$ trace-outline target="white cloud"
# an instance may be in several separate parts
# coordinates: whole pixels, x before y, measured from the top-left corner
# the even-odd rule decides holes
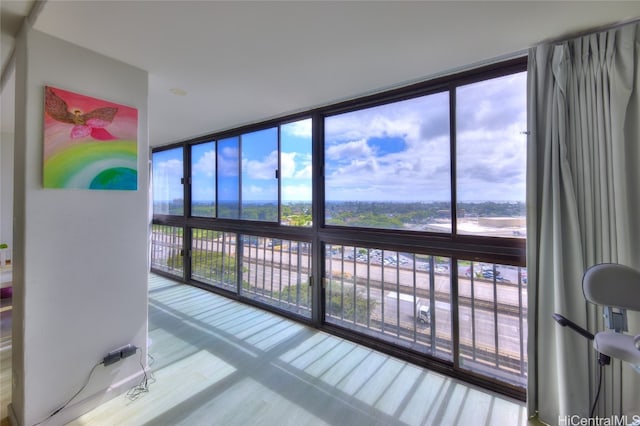
[[[373,153],[366,141],[366,138],[336,145],[329,146],[326,151],[326,157],[332,160],[349,159],[365,157],[370,157]]]
[[[153,170],[153,187],[154,199],[158,201],[163,200],[183,199],[181,179],[183,175],[183,164],[181,160],[175,159],[168,159],[170,160],[154,163]]]
[[[243,187],[243,195],[249,195],[247,194],[257,195],[261,194],[264,192],[264,188],[260,186],[256,185],[251,185],[247,187]]]
[[[305,179],[310,181],[312,178],[312,165],[310,161],[304,165],[304,167],[298,170],[293,177],[295,179]]]
[[[312,138],[312,123],[311,119],[302,120],[286,124],[281,126],[281,130],[285,135],[289,135],[297,137]]]
[[[194,166],[193,165],[193,170],[205,176],[210,177],[215,176],[216,158],[215,150],[206,151]]]
[[[225,147],[221,150],[219,150],[218,164],[219,170],[219,176],[223,176],[227,177],[232,176],[238,176],[238,149],[235,147]]]
[[[278,151],[271,151],[263,160],[255,160],[243,159],[243,173],[246,173],[247,177],[251,179],[267,180],[271,179],[275,179],[275,170],[277,169],[278,161]]]
[[[403,102],[330,117],[325,126],[327,140],[326,165],[327,199],[332,200],[447,200],[450,196],[450,156],[448,94],[437,94]],[[461,87],[457,107],[457,173],[459,197],[492,200],[523,200],[525,184],[526,137],[520,133],[525,129],[526,113],[523,83],[527,81],[521,75],[481,86]],[[366,143],[373,138],[403,138],[404,144],[402,151],[382,154]]]
[[[292,185],[282,185],[281,192],[283,202],[284,201],[306,201],[311,200],[312,194],[312,190],[310,182],[309,185],[298,184]]]
[[[290,178],[294,175],[296,166],[295,158],[298,153],[287,153],[283,152],[281,155],[281,178]]]
[[[295,152],[282,152],[280,161],[281,169],[280,175],[282,179],[311,179],[312,175],[312,158],[310,154],[303,154]]]
[[[448,191],[450,179],[449,170],[449,147],[448,136],[427,140],[421,140],[417,138],[410,143],[407,137],[406,150],[390,154],[357,158],[341,157],[346,159],[333,162],[325,174],[328,188],[327,195],[329,200],[375,199],[380,200],[436,200],[450,197]]]

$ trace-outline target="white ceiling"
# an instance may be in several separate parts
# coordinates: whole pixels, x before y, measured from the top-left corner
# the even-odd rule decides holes
[[[425,79],[429,77],[521,52],[542,41],[562,37],[589,29],[640,17],[640,2],[587,1],[551,2],[528,1],[494,2],[475,1],[409,2],[392,1],[354,2],[309,1],[287,2],[259,1],[74,1],[48,0],[33,23],[35,29],[149,71],[149,132],[152,145],[161,145],[326,104]],[[175,95],[171,89],[183,90],[187,95]],[[2,120],[3,132],[12,125]],[[3,99],[3,117],[7,108]]]

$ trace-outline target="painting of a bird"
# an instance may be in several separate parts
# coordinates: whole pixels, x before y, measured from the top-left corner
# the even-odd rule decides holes
[[[138,146],[137,142],[138,128],[138,110],[131,106],[88,96],[63,89],[44,85],[43,136],[43,188],[54,188],[102,190],[137,190]],[[121,96],[127,97],[126,93],[116,92]]]
[[[57,121],[65,123],[73,124],[70,134],[72,139],[80,139],[89,136],[94,139],[104,141],[118,139],[110,133],[104,128],[112,122],[118,111],[117,107],[104,107],[95,109],[87,113],[84,113],[77,109],[70,111],[66,102],[59,96],[55,93],[51,87],[46,87],[45,94],[45,112],[52,118]]]

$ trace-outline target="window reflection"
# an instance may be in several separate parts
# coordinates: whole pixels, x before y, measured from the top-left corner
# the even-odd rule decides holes
[[[221,218],[229,218],[236,219],[240,217],[240,198],[239,175],[240,166],[239,145],[239,137],[230,137],[232,138],[223,139],[218,142],[218,151],[217,155],[218,161],[218,216]]]
[[[215,217],[216,169],[216,151],[215,142],[208,142],[191,146],[191,174],[192,178],[191,187],[191,212],[192,216],[207,217]]]
[[[280,220],[283,225],[298,226],[312,226],[312,148],[311,119],[306,119],[281,125],[281,144],[280,165],[281,195],[282,211]]]
[[[154,214],[171,215],[182,215],[184,211],[184,201],[182,180],[183,174],[183,162],[182,147],[168,150],[154,152],[152,158],[152,165],[153,209]]]
[[[451,232],[450,202],[451,198],[450,173],[449,100],[448,91],[325,118],[325,177],[326,223],[332,225],[439,232]]]
[[[278,207],[278,182],[276,176],[278,168],[278,128],[270,128],[255,132],[243,134],[241,138],[242,154],[242,190],[241,194],[242,202],[242,219],[265,221],[277,221]]]
[[[526,234],[525,186],[526,174],[526,72],[499,77],[459,87],[456,92],[456,121],[457,201],[457,233],[490,236],[525,238]]]

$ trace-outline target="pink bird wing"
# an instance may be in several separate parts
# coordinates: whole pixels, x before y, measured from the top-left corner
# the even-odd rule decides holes
[[[78,139],[83,138],[90,135],[91,131],[91,127],[84,125],[77,125],[72,128],[71,133],[70,135],[72,139]]]
[[[102,141],[118,139],[106,130],[107,129],[101,128],[95,128],[95,127],[91,129],[91,137],[97,140],[102,140]]]
[[[58,121],[66,123],[75,124],[75,115],[68,111],[68,107],[67,103],[54,92],[51,87],[46,87],[45,94],[45,110],[48,115],[52,118]]]
[[[99,118],[92,118],[88,120],[87,120],[86,124],[91,127],[94,128],[101,128],[105,127],[111,123],[111,121],[104,120]]]
[[[118,111],[118,108],[112,107],[102,107],[94,110],[88,113],[83,115],[83,118],[87,124],[94,120],[99,120],[99,122],[104,122],[108,123],[112,122],[115,116]],[[93,127],[103,127],[105,126],[92,126]]]

